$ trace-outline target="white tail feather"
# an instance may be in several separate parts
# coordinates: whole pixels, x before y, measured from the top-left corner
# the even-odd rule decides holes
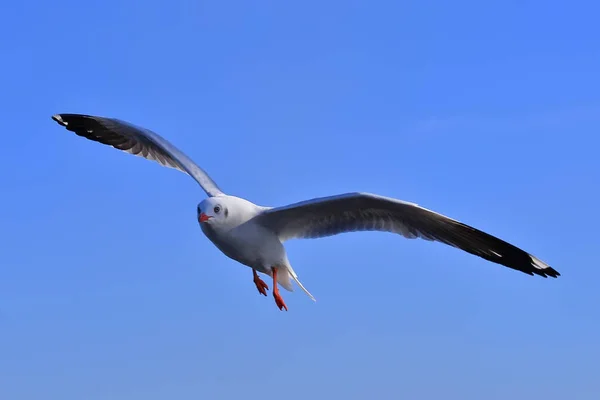
[[[290,271],[288,268],[284,267],[281,267],[277,268],[277,283],[287,290],[291,292],[293,292],[293,288],[292,283],[290,278],[293,274],[293,271]]]
[[[291,266],[288,264],[278,268],[277,275],[277,283],[287,290],[293,293],[294,289],[290,278],[292,278],[296,283],[312,300],[316,302],[316,300],[312,294],[305,288],[299,280],[295,272]],[[272,272],[268,274],[272,277]]]
[[[287,267],[289,273],[299,287],[314,301],[316,301],[316,300],[312,294],[305,288],[299,280],[295,272],[291,266],[289,264]]]

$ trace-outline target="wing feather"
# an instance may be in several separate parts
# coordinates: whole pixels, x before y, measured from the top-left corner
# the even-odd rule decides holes
[[[515,246],[489,234],[438,213],[408,202],[367,193],[350,193],[341,195],[319,198],[282,207],[266,209],[256,220],[262,225],[274,231],[282,241],[294,238],[316,238],[356,231],[381,231],[399,234],[410,239],[419,238],[431,241],[437,241],[463,250],[492,262],[532,275],[556,277],[560,275],[556,270],[532,255]]]
[[[161,136],[147,129],[138,127],[125,121],[119,119],[79,114],[55,114],[52,119],[77,135],[99,143],[111,146],[119,150],[154,161],[163,166],[179,170],[193,177],[209,196],[215,196],[223,193],[207,173],[182,152]]]

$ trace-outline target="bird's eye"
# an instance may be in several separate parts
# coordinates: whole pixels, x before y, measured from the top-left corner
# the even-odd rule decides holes
[[[219,206],[215,206],[214,208],[214,212],[218,214],[220,212],[220,208]]]

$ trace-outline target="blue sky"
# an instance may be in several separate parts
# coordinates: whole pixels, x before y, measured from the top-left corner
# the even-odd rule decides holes
[[[319,399],[323,398],[498,399],[597,399],[600,322],[598,243],[600,93],[597,15],[600,7],[593,2],[359,1],[250,2],[148,1],[108,1],[94,3],[69,1],[11,3],[4,7],[0,32],[3,139],[0,209],[0,398],[14,400],[53,399]],[[300,291],[282,293],[291,311],[279,312],[272,299],[257,295],[250,270],[225,257],[203,236],[195,220],[196,204],[205,196],[195,182],[181,173],[82,139],[56,125],[49,116],[62,111],[120,117],[161,133],[205,168],[226,192],[272,206],[349,191],[367,191],[412,201],[478,227],[536,254],[563,274],[559,279],[532,278],[443,245],[376,233],[358,233],[287,243],[291,263],[317,300],[315,304]]]

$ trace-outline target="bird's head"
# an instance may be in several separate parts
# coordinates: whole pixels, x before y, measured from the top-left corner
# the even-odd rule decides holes
[[[227,219],[229,215],[229,211],[225,201],[217,197],[211,197],[204,200],[198,204],[197,209],[197,217],[198,221],[202,224],[208,224],[212,226],[224,223]]]

